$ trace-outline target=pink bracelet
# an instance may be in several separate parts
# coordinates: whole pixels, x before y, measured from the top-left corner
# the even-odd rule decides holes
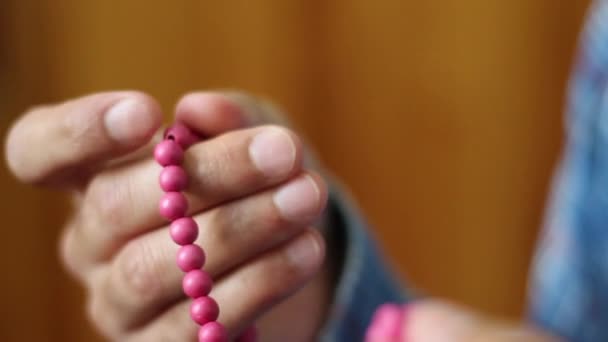
[[[183,124],[177,123],[165,130],[164,139],[154,149],[154,158],[163,168],[160,174],[159,181],[161,189],[165,192],[159,203],[159,211],[162,216],[171,222],[170,229],[170,236],[175,243],[181,246],[177,253],[177,265],[185,274],[182,281],[182,287],[185,294],[193,300],[190,309],[190,315],[193,321],[200,325],[198,336],[198,342],[224,342],[228,340],[228,333],[222,324],[216,321],[219,315],[219,307],[215,300],[209,296],[213,283],[209,274],[201,269],[204,265],[206,256],[202,248],[194,243],[198,236],[199,230],[197,223],[192,217],[187,216],[188,202],[182,192],[187,188],[188,177],[185,171],[181,166],[184,158],[184,150],[201,139]],[[256,335],[255,328],[250,327],[236,340],[240,342],[251,342],[256,341]]]

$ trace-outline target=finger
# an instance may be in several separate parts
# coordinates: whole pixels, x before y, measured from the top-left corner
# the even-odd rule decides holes
[[[95,272],[99,266],[91,256],[92,252],[89,248],[90,242],[83,233],[84,230],[78,227],[84,222],[82,215],[77,215],[70,218],[62,231],[59,241],[58,248],[60,259],[64,265],[69,274],[82,283],[86,284],[89,274]],[[149,143],[135,151],[126,155],[112,160],[106,164],[106,168],[118,167],[146,159],[149,159],[156,143],[162,140],[162,132],[157,132]],[[83,202],[83,194],[79,191],[75,191],[71,197],[73,205],[77,213]]]
[[[157,103],[147,95],[135,92],[113,92],[92,95],[60,104],[34,108],[17,121],[9,133],[6,143],[6,153],[8,164],[12,172],[21,180],[28,183],[44,184],[71,181],[92,168],[95,164],[117,156],[123,155],[144,145],[159,127],[161,122],[161,111]]]
[[[321,235],[313,229],[309,229],[295,239],[284,245],[263,255],[240,268],[225,278],[217,284],[211,294],[221,306],[219,320],[225,326],[233,337],[248,326],[257,318],[274,305],[291,295],[306,284],[320,270],[325,254],[325,246]],[[196,336],[198,327],[191,320],[189,316],[189,302],[185,301],[173,307],[161,315],[158,319],[131,335],[132,341],[139,341],[192,340]]]
[[[236,91],[226,91],[222,92],[195,92],[185,95],[178,103],[176,107],[176,120],[183,123],[205,136],[212,136],[232,130],[247,127],[265,124],[279,125],[285,127],[293,127],[285,113],[271,101]],[[314,150],[310,148],[310,143],[304,154],[304,165],[309,168],[321,170],[319,159]]]
[[[281,183],[298,174],[301,169],[301,146],[296,136],[282,127],[265,126],[228,133],[191,147],[186,154],[184,166],[190,179],[188,191],[190,202],[190,213],[195,213],[228,201],[240,198]],[[167,223],[158,213],[158,203],[163,194],[159,188],[158,177],[161,168],[151,160],[109,171],[99,175],[92,181],[85,195],[83,207],[80,213],[81,222],[78,226],[85,231],[81,234],[87,237],[79,242],[85,245],[90,257],[97,260],[103,260],[108,258],[129,239]]]
[[[499,342],[513,342],[520,341],[543,342],[557,341],[553,337],[530,326],[512,324],[482,316],[468,309],[437,300],[429,300],[414,304],[409,308],[402,337],[402,341],[420,342],[435,341],[474,342],[478,341]]]
[[[183,96],[178,102],[175,109],[175,120],[184,123],[184,124],[204,136],[215,136],[226,132],[251,126],[251,121],[245,110],[236,102],[232,100],[223,93],[217,92],[195,92]]]
[[[82,243],[83,239],[82,234],[82,229],[77,229],[74,222],[70,222],[63,230],[59,239],[59,256],[60,260],[69,274],[82,284],[87,285],[91,274],[99,268],[99,265],[92,260],[89,256],[90,253],[87,249],[87,245]]]
[[[176,106],[175,114],[176,120],[182,122],[193,129],[207,136],[212,136],[236,129],[262,124],[273,124],[290,127],[286,117],[279,109],[268,101],[235,91],[227,91],[223,92],[193,92],[182,97]]]
[[[245,262],[289,240],[298,234],[320,214],[324,207],[327,199],[327,190],[321,179],[317,176],[304,174],[283,186],[212,210],[196,217],[201,233],[197,242],[206,250],[207,260],[204,270],[215,279]],[[124,329],[135,326],[149,319],[156,313],[182,297],[181,283],[183,275],[174,262],[178,247],[169,238],[166,229],[161,229],[150,233],[132,241],[117,255],[109,269],[106,284],[99,295],[105,298],[106,311],[111,312],[111,317],[117,321],[116,325]]]
[[[158,143],[163,140],[163,133],[161,130],[157,130],[152,137],[146,144],[132,152],[118,157],[111,160],[104,164],[104,168],[110,168],[123,166],[135,162],[149,160],[153,154],[154,149]]]

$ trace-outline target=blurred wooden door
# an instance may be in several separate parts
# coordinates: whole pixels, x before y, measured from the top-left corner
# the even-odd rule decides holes
[[[559,151],[563,94],[576,36],[587,1],[520,0],[510,1],[305,0],[283,1],[153,1],[3,0],[0,4],[0,125],[4,134],[10,121],[29,105],[67,98],[95,91],[119,88],[141,88],[159,99],[170,116],[171,106],[180,94],[193,89],[241,88],[271,97],[287,109],[328,165],[352,188],[396,266],[420,287],[432,294],[450,297],[495,313],[517,316],[524,302],[525,277],[540,218],[551,169]],[[16,185],[3,167],[0,173],[4,235],[0,256],[2,266],[0,337],[1,341],[90,341],[94,339],[82,316],[82,292],[63,275],[56,261],[55,238],[67,209],[54,195]]]

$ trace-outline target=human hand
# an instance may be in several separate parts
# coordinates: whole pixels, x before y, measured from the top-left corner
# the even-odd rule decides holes
[[[180,272],[175,263],[176,246],[170,240],[165,223],[158,213],[158,202],[162,194],[157,183],[160,168],[151,158],[152,147],[161,124],[161,110],[153,99],[138,92],[113,92],[93,95],[59,104],[33,108],[12,127],[6,142],[6,154],[9,168],[23,182],[71,192],[75,205],[74,213],[65,227],[61,245],[62,258],[68,269],[86,288],[88,293],[88,314],[95,325],[107,338],[124,341],[180,341],[196,339],[196,327],[189,318],[188,302],[182,293]],[[186,151],[184,166],[190,178],[187,194],[190,204],[190,212],[201,228],[197,242],[205,249],[208,257],[204,269],[216,280],[212,295],[221,307],[220,320],[234,336],[251,324],[254,320],[302,287],[318,273],[323,263],[325,247],[321,235],[310,226],[321,214],[327,199],[326,185],[318,175],[303,166],[303,148],[298,138],[292,131],[276,126],[245,127],[262,119],[251,114],[267,112],[268,108],[220,94],[199,94],[185,96],[177,105],[175,118],[210,138]],[[292,330],[297,340],[311,339],[323,316],[325,288],[321,285],[306,289],[308,300],[300,300],[299,327]],[[280,332],[267,334],[280,341]]]
[[[481,315],[465,308],[445,302],[436,300],[421,300],[403,307],[390,304],[382,306],[375,314],[366,338],[366,342],[504,342],[546,342],[557,341],[556,338],[531,326],[519,325],[501,321]]]

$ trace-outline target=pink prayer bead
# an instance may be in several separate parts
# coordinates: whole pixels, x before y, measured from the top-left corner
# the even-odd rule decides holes
[[[200,138],[191,130],[187,126],[179,122],[177,122],[171,126],[167,128],[164,134],[165,139],[170,139],[176,141],[181,147],[185,149],[197,142]]]
[[[188,245],[193,243],[197,239],[199,231],[198,226],[195,220],[190,217],[183,217],[173,221],[170,226],[170,235],[172,239],[176,244],[181,245]]]
[[[195,244],[191,244],[180,247],[177,253],[177,264],[180,269],[184,272],[188,272],[194,270],[202,268],[204,264],[205,260],[205,254],[201,247]]]
[[[188,272],[184,277],[182,283],[183,290],[186,295],[192,298],[197,298],[207,296],[211,290],[212,286],[212,280],[210,276],[205,272],[199,269]]]
[[[183,168],[179,166],[173,165],[168,166],[164,167],[160,174],[159,179],[159,183],[162,189],[166,192],[177,192],[182,191],[186,188],[188,180],[187,174]]]
[[[161,199],[159,203],[159,211],[162,216],[167,219],[171,221],[184,217],[186,213],[188,208],[188,204],[187,200],[183,194],[179,192],[167,192]]]
[[[154,155],[155,159],[159,164],[163,166],[176,165],[180,165],[183,160],[183,150],[177,142],[170,140],[164,140],[155,146]]]
[[[384,304],[377,309],[373,316],[371,325],[368,328],[365,341],[381,341],[388,340],[386,341],[400,340],[402,335],[404,323],[404,319],[407,307],[402,306],[395,304]]]
[[[198,335],[199,342],[224,342],[228,341],[228,338],[226,330],[222,324],[218,322],[209,322],[200,327]]]
[[[256,342],[257,340],[257,330],[255,326],[251,326],[243,332],[236,340],[236,342]]]
[[[219,314],[219,308],[217,303],[211,297],[205,296],[194,299],[190,307],[190,313],[191,317],[194,321],[200,325],[204,325],[217,319]]]

